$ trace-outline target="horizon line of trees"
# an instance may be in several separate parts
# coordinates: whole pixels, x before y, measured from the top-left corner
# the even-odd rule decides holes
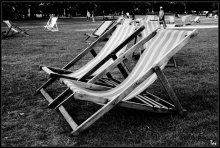
[[[49,17],[50,14],[55,14],[55,16],[64,16],[68,17],[79,16],[86,16],[87,10],[91,12],[94,11],[96,16],[98,15],[121,14],[122,10],[124,13],[128,12],[132,14],[133,13],[136,15],[142,15],[151,13],[157,13],[159,10],[159,6],[163,6],[165,13],[179,13],[179,14],[195,12],[198,14],[202,11],[209,11],[218,10],[218,2],[177,2],[179,1],[159,2],[154,1],[152,2],[58,2],[8,2],[4,1],[6,2],[2,2],[2,19],[9,19],[13,20],[24,19],[35,19],[40,14],[44,18]]]

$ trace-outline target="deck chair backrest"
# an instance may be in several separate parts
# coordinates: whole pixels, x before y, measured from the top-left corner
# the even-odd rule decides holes
[[[14,28],[12,24],[11,24],[9,20],[4,20],[3,22],[10,28],[15,32],[20,32],[15,28]]]
[[[194,20],[194,22],[198,22],[200,17],[201,16],[197,16]]]
[[[50,22],[49,27],[54,27],[55,23],[56,24],[58,17],[52,17]]]
[[[169,22],[170,24],[174,24],[175,22],[175,17],[173,16],[169,16]]]
[[[139,24],[140,26],[144,25],[145,27],[144,31],[142,31],[142,32],[141,35],[142,33],[142,38],[146,37],[150,34],[157,29],[161,28],[159,21],[146,21],[142,20],[142,22],[141,20]],[[147,49],[148,45],[151,41],[150,41],[143,45],[144,47],[142,48]]]
[[[87,72],[95,65],[98,63],[112,51],[121,43],[134,32],[136,27],[131,25],[118,25],[116,29],[111,36],[108,41],[102,49],[95,58],[91,60],[86,64],[78,70],[74,71],[75,72],[69,75],[69,76],[78,78],[82,76]],[[99,68],[95,73],[95,74],[99,72],[97,71],[102,71],[102,69],[104,69],[110,64],[113,62],[112,59],[111,59]],[[127,46],[125,46],[117,53],[117,57],[118,56],[124,52],[126,50]]]
[[[190,24],[191,23],[191,19],[192,15],[185,15],[187,16],[183,16],[182,19],[182,23],[185,24]]]
[[[71,81],[72,80],[62,79],[62,80],[69,88],[75,92],[78,92],[84,94],[105,98],[110,100],[114,99],[125,92],[135,83],[147,73],[155,66],[159,66],[162,70],[164,68],[168,61],[170,57],[171,57],[177,52],[187,43],[189,35],[195,31],[175,30],[173,30],[161,29],[152,40],[148,50],[145,50],[143,54],[141,56],[136,65],[131,72],[127,78],[121,83],[117,86],[109,90],[105,91],[94,91],[86,89],[82,87],[78,86]],[[142,92],[157,79],[157,74],[153,73],[139,85],[128,94],[123,100],[128,100],[141,93]]]
[[[92,34],[99,36],[103,34],[103,32],[105,32],[108,27],[109,29],[110,25],[114,22],[110,21],[107,21],[103,22],[103,24]]]
[[[128,81],[128,83],[131,79],[135,79],[137,80],[143,76],[148,71],[157,65],[161,68],[161,71],[165,67],[168,61],[169,60],[165,60],[167,61],[159,65],[158,64],[162,59],[168,55],[171,57],[177,52],[175,48],[182,43],[184,39],[186,39],[191,32],[192,34],[192,31],[180,30],[174,30],[160,29],[157,34],[152,38],[147,50],[145,49],[144,53],[143,53],[138,62],[136,67],[134,68]],[[124,99],[125,100],[131,99],[132,98],[138,94],[142,92],[148,87],[157,79],[157,75],[154,73],[149,77],[135,89],[133,90],[131,94]],[[123,84],[126,85],[128,84]]]

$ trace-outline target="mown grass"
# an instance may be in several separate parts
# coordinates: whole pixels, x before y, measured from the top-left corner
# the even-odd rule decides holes
[[[158,114],[116,107],[111,110],[87,130],[76,137],[70,135],[71,129],[63,117],[57,111],[46,108],[48,103],[41,95],[35,93],[36,89],[44,83],[48,78],[46,74],[38,70],[39,65],[46,65],[54,67],[61,67],[66,64],[87,46],[84,41],[85,37],[83,32],[73,30],[77,29],[96,28],[101,22],[92,23],[67,19],[60,19],[58,22],[59,32],[51,32],[43,30],[43,27],[36,27],[45,25],[47,20],[43,20],[16,22],[19,26],[34,26],[28,30],[30,37],[24,37],[20,35],[6,40],[2,40],[2,72],[1,81],[2,125],[2,146],[213,146],[210,140],[218,143],[218,96],[219,92],[218,77],[218,29],[199,29],[199,35],[192,40],[179,52],[174,56],[179,67],[173,68],[166,68],[164,72],[181,103],[188,111],[188,115],[182,118],[174,114]],[[69,100],[64,104],[70,113],[80,121],[97,110],[100,107],[92,103],[74,100]],[[168,97],[160,83],[157,81],[147,90],[163,98]],[[64,89],[63,85],[53,84],[48,91],[54,96]],[[75,69],[79,68],[91,57],[87,57],[76,65]]]

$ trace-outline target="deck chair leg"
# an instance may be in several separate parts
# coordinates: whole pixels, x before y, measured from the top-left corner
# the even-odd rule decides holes
[[[69,114],[65,108],[61,105],[58,109],[62,115],[63,115],[65,119],[69,124],[73,131],[74,130],[75,130],[78,125],[76,123]],[[43,95],[47,100],[50,104],[53,100],[51,96],[45,91],[43,90],[45,89],[42,89],[40,90]]]
[[[173,56],[169,61],[173,63],[169,64],[167,64],[166,67],[177,67],[176,61]]]
[[[23,33],[27,35],[28,36],[30,35],[28,33],[24,31]]]
[[[36,92],[38,92],[42,89],[47,87],[52,83],[57,80],[53,78],[50,78],[50,79],[37,89]]]
[[[160,68],[160,67],[157,66],[153,68],[153,69],[157,75],[163,86],[167,92],[170,98],[174,104],[175,107],[178,113],[182,116],[186,115],[187,114],[187,110],[183,108],[178,99],[175,93],[172,88],[167,79]]]
[[[67,95],[71,93],[72,92],[68,87],[66,90],[62,92],[59,96],[54,99],[53,102],[51,102],[48,106],[48,108],[54,109],[52,108],[57,108],[61,101],[62,103],[63,101]]]
[[[72,133],[70,134],[77,135],[81,132],[88,128],[90,126],[96,121],[100,118],[106,113],[110,110],[115,106],[117,105],[120,100],[122,100],[122,98],[118,98],[118,97],[110,101],[99,109],[98,111],[91,116],[80,125],[77,127],[76,128],[76,129],[71,132]]]
[[[7,38],[11,30],[11,29],[10,27],[5,36],[5,38]]]

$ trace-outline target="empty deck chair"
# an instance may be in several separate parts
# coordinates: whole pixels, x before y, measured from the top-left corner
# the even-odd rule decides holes
[[[118,105],[124,107],[148,111],[159,113],[169,113],[176,112],[181,115],[186,115],[187,111],[183,108],[173,90],[162,71],[171,57],[184,47],[198,32],[197,30],[176,30],[161,29],[157,33],[151,40],[149,45],[143,53],[140,58],[138,62],[129,75],[124,81],[112,88],[96,88],[96,90],[90,89],[91,82],[95,82],[110,71],[112,70],[130,54],[137,48],[139,48],[141,44],[146,38],[142,39],[113,62],[110,66],[90,80],[89,82],[83,84],[79,84],[78,81],[62,78],[61,77],[61,81],[72,91],[67,99],[60,101],[61,103],[56,106],[60,111],[67,121],[73,130],[72,134],[76,135],[83,131],[89,127],[96,121],[115,106]],[[92,115],[83,122],[78,125],[68,113],[63,105],[64,102],[71,98],[71,97],[75,99],[93,102],[103,106],[99,110]],[[148,92],[145,90],[158,78],[168,94],[169,99],[163,99]],[[48,96],[49,103],[53,103],[54,100]]]
[[[98,38],[99,37],[106,31],[114,24],[114,21],[104,21],[104,22],[100,24],[102,25],[98,25],[100,26],[91,33],[86,33],[84,34],[88,37],[84,40],[87,41],[90,37],[94,38]]]
[[[141,27],[135,31],[136,27],[132,25],[127,26],[115,24],[112,28],[111,28],[99,38],[83,51],[77,56],[69,63],[61,69],[53,68],[51,67],[41,66],[41,69],[48,73],[51,77],[47,82],[40,87],[37,91],[41,92],[44,96],[45,92],[46,94],[45,90],[48,86],[56,80],[58,80],[62,77],[63,77],[76,80],[84,80],[85,76],[87,76],[91,69],[92,69],[98,65],[100,65],[100,61],[105,60],[102,62],[103,66],[98,69],[94,74],[94,75],[103,69],[105,69],[108,65],[112,63],[114,61],[110,58],[112,57],[116,58],[122,53],[126,50],[128,42],[129,42],[142,31],[144,26]],[[79,69],[73,72],[67,70],[69,69],[74,65],[84,56],[89,52],[91,52],[95,57],[86,64]],[[97,43],[102,41],[105,37],[112,33],[113,32],[112,36],[110,38],[100,52],[97,55],[93,48]],[[126,69],[122,68],[121,69],[121,70],[126,72]],[[108,76],[111,77],[110,73]]]
[[[50,17],[47,23],[44,27],[44,28],[49,30],[53,32],[58,31],[59,31],[57,24],[58,17]]]
[[[14,24],[8,20],[3,20],[3,21],[8,27],[9,28],[8,31],[2,32],[2,36],[3,38],[7,38],[15,35],[20,33],[26,35],[24,36],[29,36],[29,34]]]
[[[187,15],[182,17],[182,22],[183,26],[188,25],[192,24],[191,23],[191,19],[192,15]]]
[[[198,16],[193,20],[191,21],[195,23],[200,23],[200,19],[199,21],[200,16]]]

